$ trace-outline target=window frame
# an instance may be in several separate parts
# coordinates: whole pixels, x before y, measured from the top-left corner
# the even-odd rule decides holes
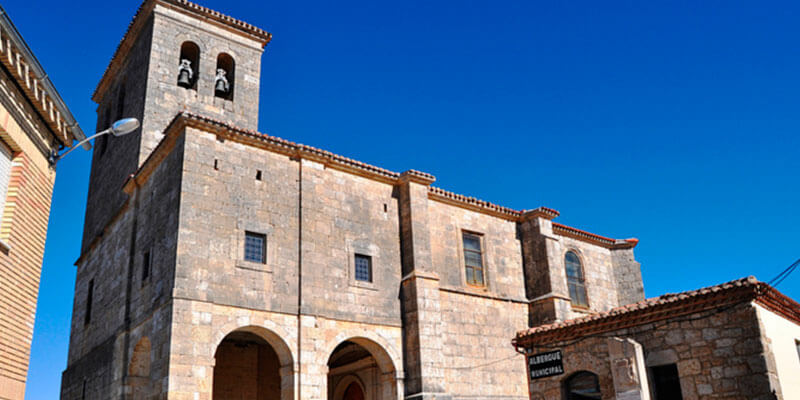
[[[462,259],[463,282],[468,286],[466,287],[481,289],[485,290],[488,289],[486,258],[486,249],[484,243],[484,235],[481,233],[469,230],[465,230],[461,229],[460,246],[460,255]],[[464,242],[469,235],[478,239],[479,251],[467,249]],[[481,265],[478,267],[469,264],[467,256],[468,252],[473,254],[477,253],[479,257]],[[467,269],[472,270],[472,276],[475,277],[475,271],[479,269],[481,274],[481,280],[480,284],[473,280],[472,283],[468,278]]]
[[[658,395],[666,389],[665,387],[659,387],[659,381],[663,386],[664,382],[663,378],[670,378],[665,375],[657,372],[664,371],[668,368],[674,369],[674,378],[678,393],[683,399],[683,394],[681,386],[680,374],[680,370],[677,365],[677,363],[668,363],[666,364],[647,366],[647,372],[651,395],[651,399],[656,400],[666,400],[666,398],[662,398]],[[676,388],[669,388],[674,390]],[[673,398],[671,395],[669,398]]]
[[[590,308],[590,304],[586,282],[586,277],[584,265],[585,263],[581,252],[573,248],[568,248],[564,253],[562,259],[564,263],[564,269],[568,295],[570,299],[570,303],[573,308],[583,310],[587,310]],[[570,276],[568,272],[569,270],[567,266],[567,257],[570,253],[574,254],[578,261],[579,281],[573,281],[574,278]],[[571,286],[576,286],[576,290],[581,289],[585,301],[585,305],[580,303],[572,296]]]
[[[267,265],[267,235],[262,233],[246,230],[244,236],[243,257],[243,261],[250,263],[263,265]],[[261,260],[248,259],[248,239],[251,237],[256,237],[261,239],[261,251],[260,249],[261,256]]]
[[[361,239],[350,239],[346,240],[345,253],[346,260],[342,260],[346,268],[347,286],[376,291],[379,290],[379,284],[383,278],[380,271],[381,261],[380,255],[382,249],[368,239]],[[371,281],[356,280],[356,255],[364,256],[370,258],[370,265]]]
[[[373,283],[374,279],[372,259],[372,256],[355,252],[353,258],[354,256],[354,263],[353,276],[355,281],[366,283]],[[368,278],[367,280],[359,279],[359,274],[358,270],[359,266],[359,259],[366,260],[367,264],[367,274]]]

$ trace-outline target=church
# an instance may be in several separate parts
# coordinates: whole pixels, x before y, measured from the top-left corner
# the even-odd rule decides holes
[[[256,131],[262,54],[272,35],[262,29],[186,0],[147,0],[139,8],[94,92],[98,131],[124,116],[140,119],[142,128],[124,137],[103,136],[94,147],[84,229],[77,272],[67,367],[62,376],[62,400],[122,398],[190,400],[253,399],[409,400],[458,399],[528,400],[527,360],[510,344],[517,331],[589,315],[644,300],[640,267],[634,256],[637,239],[613,239],[557,223],[558,211],[533,204],[530,210],[515,210],[449,191],[436,185],[432,174],[411,169],[400,173]]]

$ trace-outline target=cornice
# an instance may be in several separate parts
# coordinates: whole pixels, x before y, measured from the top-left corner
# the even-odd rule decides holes
[[[67,146],[71,145],[73,140],[81,140],[86,137],[71,112],[52,83],[41,65],[26,43],[5,11],[0,6],[0,61],[10,74],[24,94],[28,101],[40,116],[45,124],[59,142]],[[88,143],[83,146],[87,150],[91,148]]]
[[[226,30],[232,33],[242,35],[261,44],[262,49],[268,44],[272,37],[270,33],[252,25],[216,11],[185,0],[144,0],[136,12],[116,49],[92,96],[93,101],[99,104],[102,100],[102,95],[110,85],[114,77],[122,66],[125,57],[133,46],[142,29],[146,24],[155,6],[160,5],[185,13]]]

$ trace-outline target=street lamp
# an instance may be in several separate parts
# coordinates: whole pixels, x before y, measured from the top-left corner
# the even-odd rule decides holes
[[[76,148],[93,139],[106,134],[111,134],[116,137],[119,137],[127,134],[137,129],[140,125],[139,121],[135,118],[124,118],[113,123],[110,128],[104,130],[79,142],[70,148],[65,152],[59,155],[56,150],[52,150],[48,160],[51,166],[55,166],[57,162]]]

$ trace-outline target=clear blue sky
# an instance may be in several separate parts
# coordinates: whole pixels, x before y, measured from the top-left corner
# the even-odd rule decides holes
[[[275,35],[263,56],[260,130],[398,171],[414,168],[434,174],[443,188],[518,209],[548,206],[562,211],[558,221],[608,236],[642,240],[636,250],[648,296],[692,289],[752,274],[766,281],[800,257],[800,213],[798,207],[800,164],[800,61],[799,2],[675,1],[666,2],[410,1],[257,1],[202,0],[202,4],[262,27]],[[87,133],[95,127],[95,105],[89,98],[138,5],[138,1],[56,1],[4,0],[4,6]],[[90,153],[77,151],[59,164],[40,292],[28,386],[28,399],[56,399],[66,360],[76,261],[78,256],[89,173]],[[785,293],[800,299],[799,272],[778,287]]]

